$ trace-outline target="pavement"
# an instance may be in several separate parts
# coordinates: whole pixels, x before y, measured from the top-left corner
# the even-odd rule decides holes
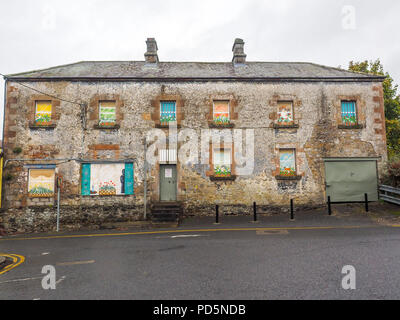
[[[299,300],[306,299],[400,299],[400,278],[398,268],[400,260],[400,223],[396,219],[386,223],[378,223],[374,216],[377,211],[366,215],[361,205],[334,207],[333,216],[328,216],[326,210],[320,210],[296,213],[296,220],[292,222],[287,215],[259,216],[259,223],[253,223],[250,216],[221,216],[221,225],[215,225],[212,217],[186,219],[179,228],[150,230],[138,229],[15,236],[0,238],[0,252],[19,255],[19,264],[0,276],[0,300],[95,299],[160,299],[164,300],[187,299],[201,300],[228,299],[272,300],[289,299]],[[353,265],[356,271],[357,290],[344,290],[342,286],[342,268],[347,265]],[[42,286],[42,268],[48,264],[56,268],[56,290],[44,290]],[[400,210],[394,207],[389,209]]]

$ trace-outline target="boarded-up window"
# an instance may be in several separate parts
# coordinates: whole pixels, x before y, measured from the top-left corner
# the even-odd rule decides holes
[[[35,112],[35,123],[39,125],[46,125],[51,124],[52,106],[52,102],[50,101],[36,101]]]
[[[213,153],[213,157],[214,171],[215,176],[220,177],[230,176],[231,174],[231,167],[232,163],[231,150],[229,149],[215,149]]]
[[[102,126],[114,126],[116,123],[116,102],[114,101],[101,101],[99,104],[99,125]]]
[[[134,172],[133,163],[112,163],[110,164],[83,164],[82,169],[82,195],[102,196],[125,195],[134,195]]]
[[[176,110],[176,102],[168,101],[170,102],[161,102],[160,107],[160,123],[165,125],[166,124],[170,123],[168,122],[173,122],[177,121]]]
[[[342,123],[345,125],[349,125],[349,126],[358,124],[357,123],[356,105],[356,101],[342,101],[341,106]]]
[[[230,118],[229,101],[214,101],[213,118],[214,122],[217,124],[225,124],[230,122]]]
[[[281,149],[280,152],[280,175],[283,176],[296,176],[297,172],[296,171],[296,164],[295,149]]]
[[[36,197],[40,198],[49,197],[53,197],[55,188],[55,169],[29,169],[29,176],[28,191],[29,197]]]
[[[293,116],[293,104],[290,100],[289,102],[278,102],[278,123],[281,124],[293,124],[294,117]]]
[[[159,159],[160,163],[164,163],[175,164],[177,163],[177,150],[175,149],[160,149],[159,154],[160,155]]]

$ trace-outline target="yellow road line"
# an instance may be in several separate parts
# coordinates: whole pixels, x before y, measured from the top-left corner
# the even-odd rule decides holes
[[[0,271],[0,275],[1,275],[15,268],[20,265],[25,261],[25,257],[20,255],[12,254],[1,254],[0,252],[0,256],[2,256],[10,258],[13,260],[13,263],[9,265]]]
[[[291,227],[269,228],[234,228],[206,229],[200,229],[178,230],[154,231],[143,232],[121,233],[97,234],[77,235],[55,236],[32,237],[28,238],[16,238],[0,239],[0,242],[5,241],[15,241],[34,240],[57,239],[87,238],[104,237],[130,236],[135,235],[147,235],[166,234],[189,233],[194,232],[198,233],[201,232],[205,232],[248,231],[263,231],[286,230],[323,230],[346,229],[351,229],[368,228],[371,226],[343,226],[341,227]]]
[[[95,263],[95,260],[90,260],[88,261],[84,261],[68,262],[58,263],[55,265],[60,266],[67,266],[80,265],[91,264]]]

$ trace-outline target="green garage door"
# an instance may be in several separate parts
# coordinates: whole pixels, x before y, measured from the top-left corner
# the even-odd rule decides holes
[[[332,202],[353,202],[364,201],[365,197],[364,194],[367,193],[369,201],[378,201],[378,195],[377,166],[376,160],[355,160],[348,159],[344,160],[325,160],[326,184],[326,188],[327,196],[330,196]]]

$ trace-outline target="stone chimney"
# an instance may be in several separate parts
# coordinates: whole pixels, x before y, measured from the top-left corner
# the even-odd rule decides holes
[[[244,52],[244,42],[242,39],[236,38],[233,47],[233,61],[232,59],[233,64],[245,64],[247,55]]]
[[[159,61],[157,51],[158,51],[158,47],[155,39],[153,38],[148,38],[146,42],[147,46],[147,51],[145,54],[145,62],[148,64],[157,64]]]

